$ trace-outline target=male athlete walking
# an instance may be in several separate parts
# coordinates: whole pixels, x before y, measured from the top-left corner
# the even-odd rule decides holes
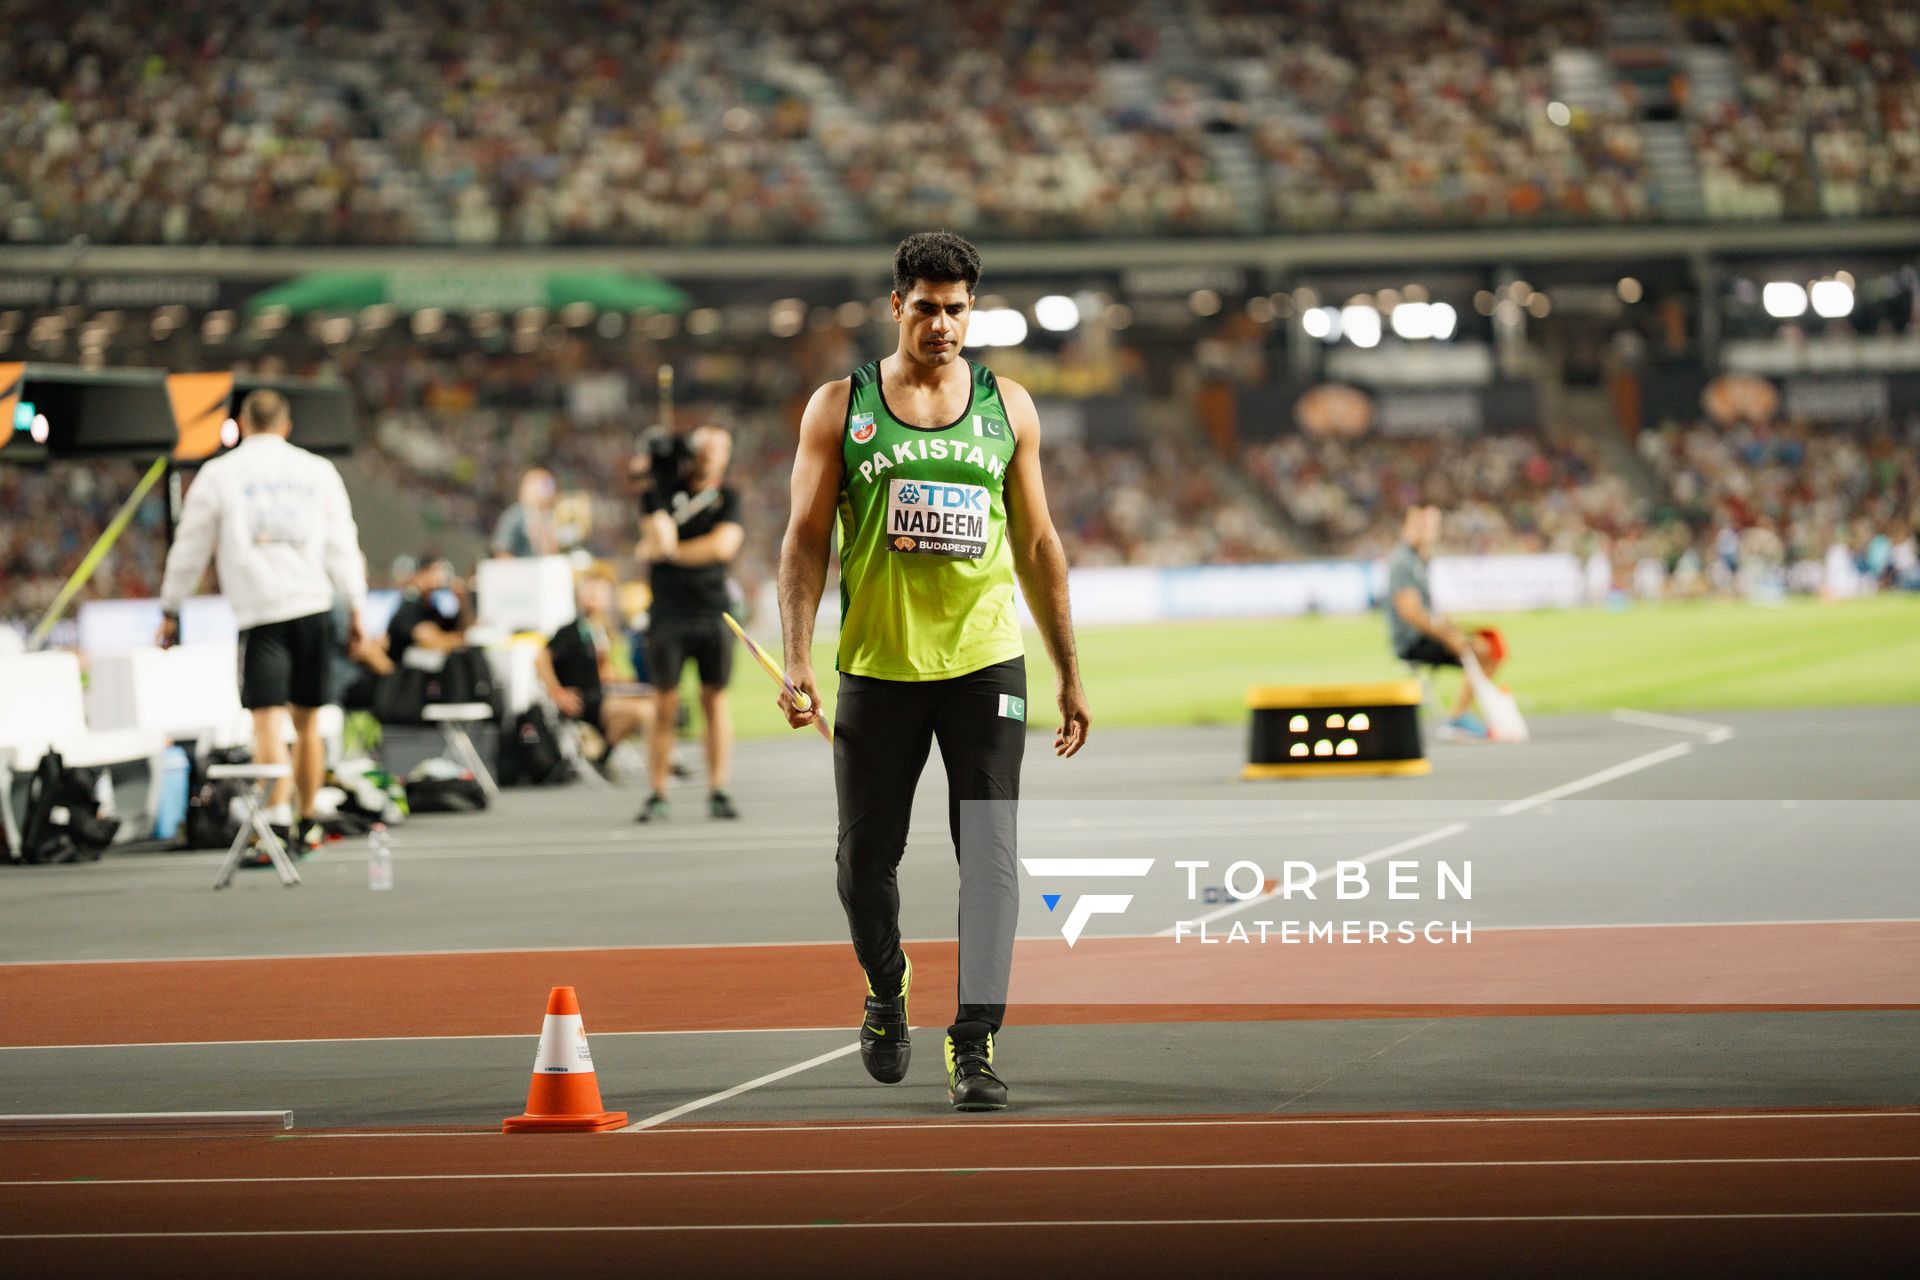
[[[904,851],[913,795],[932,742],[938,740],[948,779],[950,826],[960,867],[958,1011],[945,1046],[950,1101],[960,1111],[1004,1108],[1008,1090],[993,1068],[993,1037],[1004,1017],[1017,910],[1014,820],[1025,741],[1026,674],[1014,596],[1016,574],[1058,674],[1056,756],[1074,756],[1090,727],[1069,615],[1066,560],[1048,511],[1041,474],[1039,417],[1026,390],[961,357],[981,264],[974,246],[949,232],[910,235],[896,250],[891,304],[900,333],[896,352],[818,389],[805,410],[792,480],[792,513],[780,560],[779,591],[787,674],[813,702],[804,712],[783,692],[780,705],[794,728],[810,726],[820,702],[810,651],[836,515],[840,532],[841,606],[834,761],[838,807],[838,890],[868,986],[861,1037],[862,1061],[873,1078],[891,1084],[906,1077],[910,1053],[907,1004],[912,968],[900,945],[896,869]]]

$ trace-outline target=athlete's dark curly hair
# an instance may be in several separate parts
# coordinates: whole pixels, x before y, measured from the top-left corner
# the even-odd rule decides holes
[[[913,234],[901,241],[894,254],[893,287],[903,298],[910,293],[915,281],[934,283],[964,282],[970,294],[974,292],[981,275],[981,260],[978,250],[964,238],[947,231],[932,231]]]

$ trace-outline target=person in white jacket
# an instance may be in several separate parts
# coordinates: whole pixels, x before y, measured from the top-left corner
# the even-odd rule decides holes
[[[324,757],[316,712],[330,700],[331,611],[336,591],[348,601],[349,645],[358,643],[367,588],[356,528],[344,484],[331,462],[290,444],[291,417],[285,397],[270,389],[249,393],[239,410],[240,442],[230,453],[205,463],[189,490],[164,571],[160,644],[168,647],[179,639],[179,612],[186,598],[198,587],[211,558],[240,630],[241,702],[252,713],[257,763],[287,762],[285,719],[290,710],[294,730],[293,777],[274,784],[268,822],[291,831],[290,793],[297,792],[302,821],[312,818],[314,800],[324,778]]]

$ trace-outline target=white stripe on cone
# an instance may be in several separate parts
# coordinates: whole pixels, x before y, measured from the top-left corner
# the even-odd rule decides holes
[[[580,1015],[548,1015],[544,1018],[539,1047],[533,1070],[535,1074],[592,1074],[594,1070],[587,1038]]]

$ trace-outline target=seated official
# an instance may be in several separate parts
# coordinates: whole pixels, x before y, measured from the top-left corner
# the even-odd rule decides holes
[[[559,711],[568,718],[594,727],[605,742],[607,752],[632,735],[651,731],[654,715],[652,691],[644,689],[635,672],[626,630],[614,613],[612,583],[601,577],[587,577],[578,585],[578,617],[558,630],[536,660],[537,674]]]
[[[1491,676],[1504,656],[1485,633],[1469,633],[1433,611],[1428,568],[1441,529],[1441,512],[1433,505],[1410,507],[1403,522],[1402,537],[1389,554],[1386,614],[1393,651],[1402,661],[1424,666],[1462,666],[1466,654],[1471,651],[1484,674]],[[1465,680],[1449,712],[1448,731],[1455,736],[1485,739],[1490,735],[1481,719],[1473,713],[1474,693],[1472,682]]]
[[[344,598],[337,598],[333,612],[331,678],[334,700],[345,710],[363,710],[372,708],[378,683],[393,672],[394,665],[389,656],[390,636],[384,633],[353,635],[345,622],[347,608]]]

